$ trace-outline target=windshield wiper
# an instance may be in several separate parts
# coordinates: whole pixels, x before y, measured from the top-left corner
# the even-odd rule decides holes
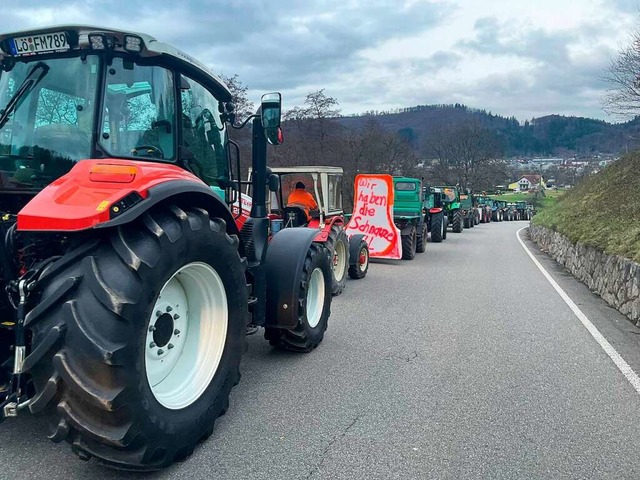
[[[4,109],[0,110],[0,129],[4,126],[13,112],[20,106],[26,97],[48,72],[50,67],[42,62],[38,62],[24,80],[15,93],[8,102]]]

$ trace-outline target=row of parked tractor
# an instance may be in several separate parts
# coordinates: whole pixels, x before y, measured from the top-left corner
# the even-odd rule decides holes
[[[317,166],[271,167],[270,172],[274,179],[268,202],[272,235],[283,229],[295,227],[311,228],[319,232],[314,241],[324,245],[331,260],[332,278],[331,292],[335,297],[343,291],[348,277],[358,280],[366,276],[370,262],[370,251],[364,235],[358,234],[349,236],[346,232],[351,216],[343,211],[341,189],[343,170],[339,167]],[[435,244],[447,239],[447,232],[459,233],[483,223],[523,220],[530,220],[535,213],[533,206],[526,201],[512,202],[494,199],[484,194],[478,195],[457,186],[433,186],[425,184],[421,179],[396,176],[393,180],[393,222],[400,232],[401,258],[405,260],[413,260],[416,254],[425,252],[428,239]],[[294,184],[302,180],[307,185],[317,204],[317,208],[306,214],[300,206],[287,205],[286,199]],[[245,198],[250,199],[252,192],[249,188]]]
[[[464,190],[457,186],[437,186],[423,185],[422,180],[416,178],[394,177],[394,222],[401,231],[403,248],[402,259],[412,260],[416,254],[424,251],[428,233],[432,243],[439,243],[447,238],[447,232],[460,233],[482,223],[525,220],[530,220],[535,213],[534,207],[526,201],[510,202],[494,199],[486,195],[473,194],[468,188]]]

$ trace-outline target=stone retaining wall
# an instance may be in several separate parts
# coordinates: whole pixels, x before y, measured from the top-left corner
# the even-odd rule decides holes
[[[530,226],[529,231],[529,236],[541,249],[570,271],[577,278],[588,286],[590,290],[599,295],[612,306],[628,317],[636,326],[640,326],[640,264],[619,256],[607,254],[593,247],[588,247],[581,244],[574,244],[562,234],[540,226]]]

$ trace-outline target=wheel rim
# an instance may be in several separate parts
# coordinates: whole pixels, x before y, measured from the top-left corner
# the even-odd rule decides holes
[[[164,407],[174,410],[185,408],[200,398],[214,377],[223,354],[228,325],[228,309],[226,291],[220,277],[212,267],[204,263],[194,262],[184,266],[174,273],[161,290],[148,323],[145,341],[145,368],[148,382],[155,398]]]
[[[367,269],[368,265],[369,258],[368,255],[368,251],[367,249],[363,247],[360,251],[359,260],[359,267],[361,272],[363,272]]]
[[[444,233],[445,227],[444,219],[441,223],[441,227],[440,231],[441,229],[440,236],[443,237],[444,237]]]
[[[338,283],[343,279],[345,271],[346,263],[346,249],[345,245],[342,241],[338,241],[335,246],[333,258],[333,269],[334,277]]]
[[[325,283],[324,276],[320,268],[315,268],[312,273],[308,284],[306,296],[306,311],[307,321],[311,328],[315,328],[319,323],[322,315],[324,302],[325,290]]]

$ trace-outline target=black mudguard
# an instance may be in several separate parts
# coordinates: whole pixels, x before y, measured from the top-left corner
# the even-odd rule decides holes
[[[266,299],[266,320],[265,327],[292,329],[298,325],[298,312],[299,306],[297,301],[299,293],[299,284],[306,255],[311,244],[318,233],[318,229],[304,228],[288,228],[280,231],[269,243],[266,256],[266,282],[267,286]]]
[[[349,265],[353,266],[358,264],[360,245],[361,241],[363,241],[366,235],[358,234],[354,234],[349,240]]]
[[[415,221],[410,221],[410,222],[406,224],[403,228],[399,229],[401,230],[401,236],[410,235],[413,228],[417,228]]]

